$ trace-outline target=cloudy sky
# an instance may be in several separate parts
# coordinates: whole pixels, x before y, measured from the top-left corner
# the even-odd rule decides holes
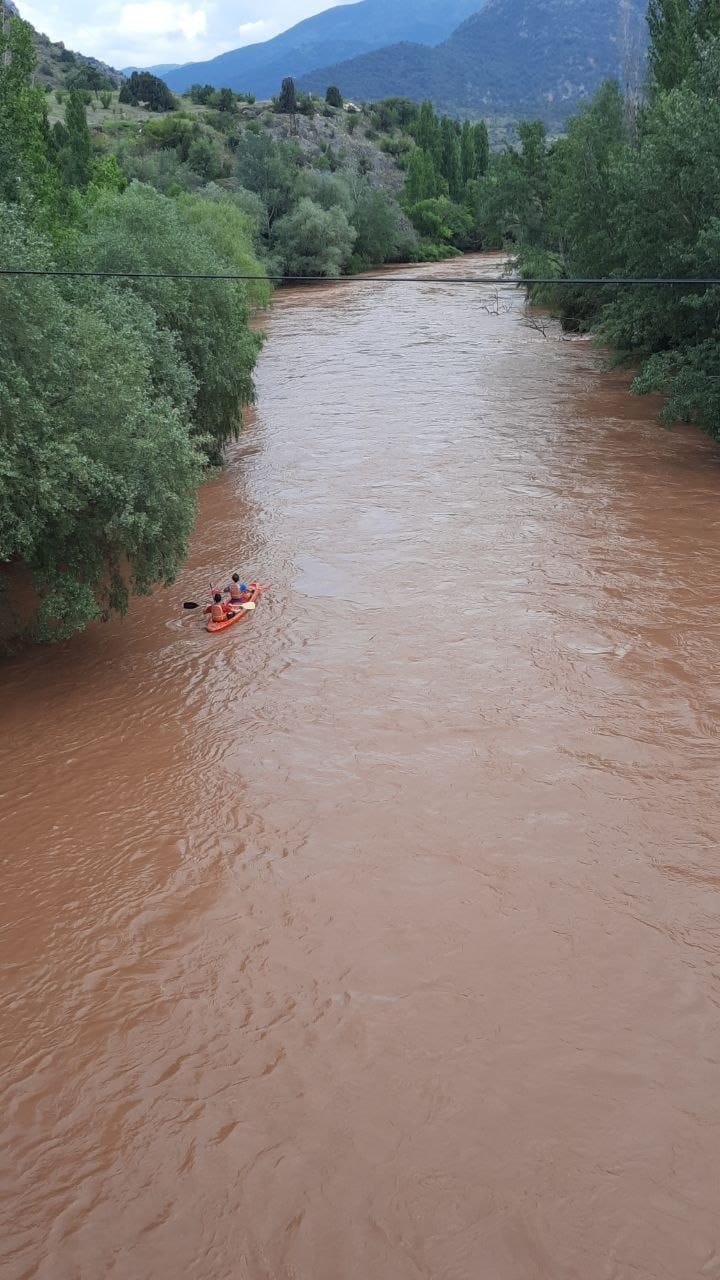
[[[206,60],[228,49],[268,39],[304,18],[328,8],[342,0],[129,0],[98,0],[92,5],[86,0],[16,0],[22,16],[54,40],[63,40],[68,47],[85,54],[97,57],[117,67]]]

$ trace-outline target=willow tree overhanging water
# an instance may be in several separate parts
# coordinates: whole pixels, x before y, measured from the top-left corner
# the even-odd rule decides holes
[[[253,399],[252,372],[262,340],[249,326],[252,305],[270,296],[266,283],[209,285],[200,297],[182,280],[131,281],[36,277],[31,280],[5,277],[0,292],[0,563],[20,565],[38,593],[37,633],[54,638],[71,633],[102,613],[125,608],[130,592],[146,592],[157,582],[170,583],[183,559],[194,519],[196,491],[205,465],[241,427],[241,405]],[[33,85],[32,30],[13,17],[0,49],[0,116],[0,166],[4,204],[0,204],[0,265],[53,269],[81,264],[122,270],[139,262],[152,270],[263,274],[253,251],[251,223],[235,206],[191,195],[175,201],[127,180],[112,157],[93,157],[82,95],[70,94],[64,129],[50,130],[45,93]]]

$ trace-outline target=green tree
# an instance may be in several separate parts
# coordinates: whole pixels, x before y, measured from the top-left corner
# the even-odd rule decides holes
[[[128,180],[114,155],[105,155],[95,160],[93,165],[91,180],[85,197],[91,201],[104,191],[113,191],[120,194],[127,188]]]
[[[524,188],[524,206],[522,213],[524,228],[524,239],[531,244],[542,244],[550,194],[550,186],[546,127],[543,121],[522,121],[518,127],[520,150],[518,162]]]
[[[483,179],[478,182],[475,191],[477,204],[474,212],[477,234],[484,247],[500,248],[509,243],[519,244],[527,241],[528,209],[530,193],[527,180],[515,151],[508,150],[496,156]]]
[[[434,199],[439,192],[439,183],[433,159],[432,154],[418,146],[410,155],[404,193],[404,200],[406,204],[411,205],[427,199]]]
[[[228,175],[230,167],[226,158],[226,154],[212,137],[201,135],[194,139],[189,146],[187,158],[187,163],[190,169],[200,177],[205,183]]]
[[[569,122],[566,136],[555,144],[549,157],[549,192],[544,247],[549,250],[552,260],[541,262],[531,254],[530,265],[532,273],[548,276],[559,274],[594,277],[609,275],[622,266],[618,253],[623,229],[618,225],[616,179],[618,165],[622,164],[629,143],[624,101],[617,82],[611,81],[602,86],[587,109]],[[545,301],[549,297],[558,306],[565,328],[586,329],[598,314],[598,291],[564,286],[558,293],[542,295]],[[607,291],[603,296],[605,303],[613,298]]]
[[[282,83],[280,95],[278,101],[277,110],[283,114],[296,114],[297,110],[297,99],[294,81],[291,77],[286,77]]]
[[[462,244],[464,240],[470,237],[472,230],[472,220],[468,211],[456,204],[447,197],[443,196],[438,198],[424,200],[409,208],[408,213],[416,229],[421,236],[436,243],[452,245]]]
[[[218,460],[223,446],[238,435],[242,422],[241,407],[254,401],[252,373],[262,339],[249,328],[250,308],[246,286],[205,279],[200,289],[192,279],[135,279],[125,281],[121,285],[153,308],[159,328],[175,335],[179,350],[193,374],[198,389],[192,409],[194,428],[212,459]],[[165,198],[149,188],[133,183],[124,194],[103,191],[85,210],[68,248],[70,262],[103,271],[125,271],[179,275],[185,273],[219,276],[235,273],[235,258],[228,258],[188,214],[187,205]],[[247,235],[243,247],[252,259],[252,248]],[[263,274],[257,262],[253,274]]]
[[[214,103],[217,109],[223,112],[230,113],[235,111],[236,103],[235,95],[231,89],[227,88],[221,88],[217,94]]]
[[[395,97],[373,103],[369,109],[379,129],[386,131],[397,129],[405,131],[412,131],[417,123],[421,108],[414,102],[404,98]]]
[[[351,214],[351,220],[356,232],[356,239],[354,247],[354,264],[360,269],[394,260],[404,239],[401,212],[397,204],[385,191],[370,186],[364,188],[358,196]]]
[[[286,143],[277,143],[266,133],[254,133],[248,130],[243,135],[236,151],[236,171],[240,185],[261,197],[266,213],[266,233],[269,234],[276,219],[288,212],[292,205],[298,169],[296,148]]]
[[[0,198],[10,202],[32,203],[39,214],[46,209],[50,219],[54,218],[60,193],[59,175],[52,160],[53,150],[48,122],[46,96],[41,88],[32,83],[36,63],[32,26],[12,16],[5,35],[0,34]]]
[[[316,114],[316,107],[314,97],[310,94],[300,94],[297,98],[297,107],[298,113],[308,118],[314,118]]]
[[[328,277],[340,275],[349,263],[357,233],[350,224],[346,213],[338,206],[327,211],[304,196],[295,208],[276,223],[273,229],[272,247],[283,263],[283,273],[288,276],[319,276]]]
[[[683,42],[663,47],[668,28],[654,28],[655,88],[632,135],[627,134],[625,106],[616,84],[604,85],[588,108],[568,124],[567,134],[548,150],[539,128],[523,129],[522,150],[495,157],[479,189],[479,223],[505,233],[512,219],[522,274],[692,278],[715,275],[720,254],[720,167],[715,160],[720,151],[720,39],[693,37],[693,55],[677,61]],[[566,327],[595,328],[626,361],[640,367],[633,386],[638,392],[659,391],[665,398],[661,419],[668,424],[678,420],[700,424],[720,439],[720,342],[717,318],[717,290],[691,285],[666,290],[621,288],[603,291],[569,288],[544,290],[544,298],[558,309]],[[665,5],[663,17],[668,21],[672,9]]]
[[[209,84],[203,86],[199,84],[193,84],[189,91],[189,95],[192,102],[199,105],[208,105],[213,99],[215,95],[215,90],[213,86]]]
[[[463,189],[461,145],[454,123],[449,117],[444,117],[441,122],[440,137],[441,172],[446,181],[449,194],[451,199],[456,201],[461,198]]]
[[[627,149],[617,163],[614,177],[619,266],[624,274],[688,277],[715,274],[720,246],[717,211],[720,206],[720,168],[715,160],[720,151],[720,100],[716,89],[720,79],[720,48],[716,43],[696,74],[675,92],[661,96],[647,115],[637,148]],[[680,419],[702,423],[720,437],[720,343],[717,324],[717,289],[688,288],[658,291],[637,290],[621,292],[602,314],[602,330],[615,347],[634,360],[646,360],[636,385],[640,390],[661,390],[668,398],[662,415],[667,422]]]
[[[248,193],[231,194],[218,187],[208,186],[202,193],[202,197],[187,195],[180,196],[177,202],[185,223],[209,244],[228,272],[238,275],[260,277],[256,280],[247,281],[244,286],[249,300],[253,307],[262,308],[270,305],[271,289],[263,275],[253,248],[253,239],[258,215],[252,205],[248,206],[244,199]]]
[[[330,106],[338,109],[343,107],[343,97],[338,87],[331,84],[327,89],[325,97],[326,104]]]
[[[136,181],[149,186],[166,195],[175,195],[183,191],[189,191],[198,185],[199,177],[189,167],[187,163],[181,161],[176,151],[172,150],[131,151],[123,150],[121,154],[122,170],[128,181]]]
[[[67,139],[61,153],[61,161],[64,178],[68,186],[84,190],[90,182],[92,167],[92,143],[87,121],[87,113],[82,93],[75,89],[70,92],[65,109],[65,127]]]
[[[66,79],[66,87],[70,90],[81,90],[95,92],[108,89],[111,83],[106,75],[90,64],[84,64],[69,74]]]
[[[349,182],[345,176],[308,169],[302,171],[298,176],[296,188],[297,198],[308,197],[326,210],[339,206],[350,216],[354,206],[353,196]],[[362,191],[367,190],[364,185]]]
[[[649,58],[650,83],[656,91],[668,91],[679,86],[689,73],[695,61],[696,53],[694,39],[692,0],[650,0],[647,19],[650,38]]]
[[[184,555],[194,516],[195,490],[201,474],[201,455],[189,435],[189,408],[195,393],[194,381],[170,334],[158,329],[152,310],[130,294],[122,294],[111,285],[72,284],[66,297],[57,281],[41,277],[31,280],[8,279],[0,293],[0,321],[5,335],[0,354],[0,561],[22,560],[40,594],[39,627],[48,638],[68,635],[107,608],[124,609],[129,591],[147,592],[155,581],[170,583]],[[6,206],[0,212],[0,259],[49,269],[55,265],[46,242],[26,224],[19,212]]]
[[[417,145],[435,158],[439,152],[440,146],[440,126],[431,101],[424,101],[421,105],[414,128],[414,134]]]
[[[120,102],[132,105],[143,105],[152,112],[161,112],[172,111],[177,108],[177,101],[165,82],[148,72],[133,72],[129,79],[123,85],[120,92]]]
[[[197,120],[191,120],[178,115],[168,115],[160,119],[148,121],[138,141],[139,148],[144,151],[152,147],[158,147],[167,150],[174,150],[181,161],[187,161],[192,143],[204,135]]]
[[[477,160],[475,148],[475,139],[473,129],[468,120],[465,120],[462,127],[461,146],[461,180],[464,187],[477,177]]]
[[[696,0],[696,6],[694,14],[694,29],[700,40],[704,41],[710,38],[720,36],[720,0]]]
[[[490,156],[490,151],[488,130],[485,121],[480,121],[473,126],[473,137],[476,167],[474,176],[480,178],[487,172]]]

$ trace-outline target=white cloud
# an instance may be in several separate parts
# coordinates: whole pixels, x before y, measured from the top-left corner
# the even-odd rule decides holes
[[[270,38],[271,25],[263,19],[256,21],[243,23],[237,29],[237,33],[240,38],[240,45],[251,44]]]
[[[349,0],[175,0],[98,0],[91,6],[84,0],[17,0],[21,14],[40,30],[79,52],[97,57],[117,67],[207,60],[229,49],[269,39],[302,19]]]
[[[166,0],[153,0],[149,3],[124,4],[120,12],[117,31],[121,35],[135,36],[140,33],[144,36],[169,37],[181,34],[187,41],[191,42],[207,34],[208,20],[207,10],[201,9],[192,10],[188,4],[174,4]]]

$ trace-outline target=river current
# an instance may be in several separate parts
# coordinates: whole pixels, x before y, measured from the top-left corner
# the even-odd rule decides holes
[[[720,677],[719,451],[692,430],[664,431],[589,342],[564,340],[551,322],[529,325],[517,290],[437,284],[434,277],[500,270],[500,260],[484,258],[277,296],[258,373],[258,405],[224,472],[205,485],[190,557],[176,586],[133,603],[128,617],[0,667],[0,844],[2,848],[2,1114],[0,1268],[4,1280],[715,1280],[720,1279]],[[252,620],[215,637],[180,606],[232,571],[273,584]]]

